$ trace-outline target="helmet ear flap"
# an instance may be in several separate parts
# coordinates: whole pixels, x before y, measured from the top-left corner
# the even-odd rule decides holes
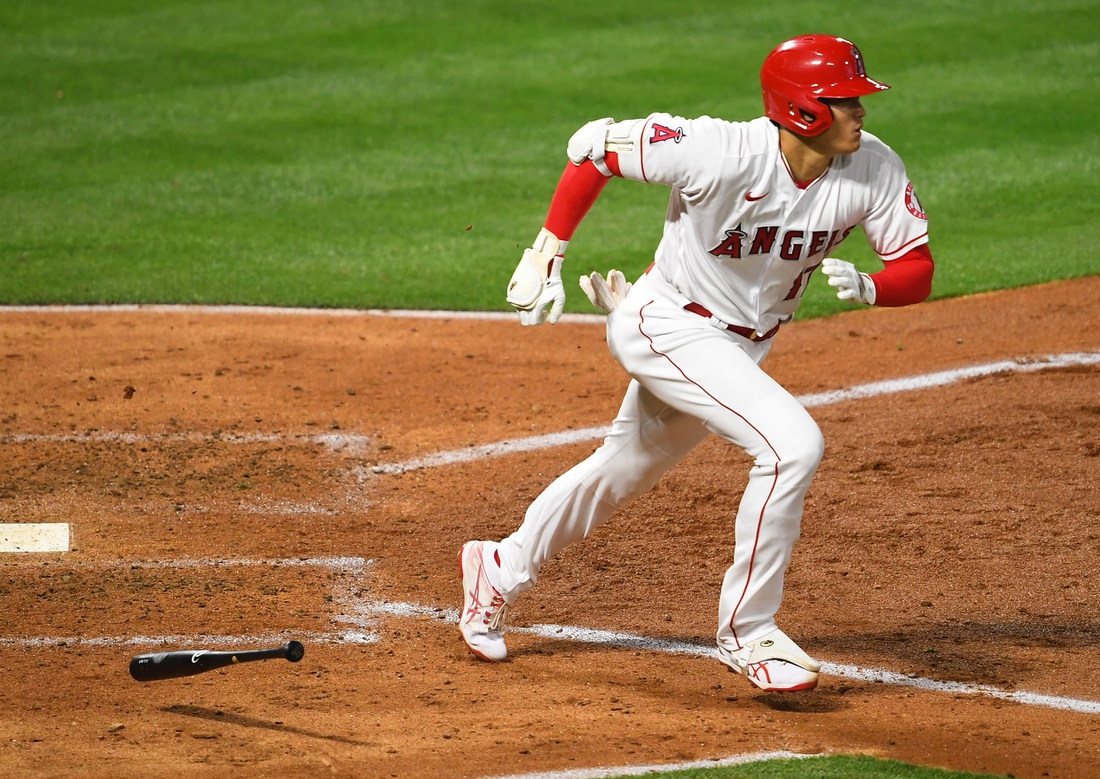
[[[800,135],[813,136],[824,132],[833,122],[832,112],[828,107],[815,99],[799,100],[793,96],[798,89],[773,82],[769,87],[765,86],[763,93],[766,116],[780,125]]]
[[[817,126],[815,123],[819,121],[819,114],[811,112],[799,106],[797,109],[802,121],[808,125],[811,128],[816,130]],[[831,111],[827,111],[827,112],[831,117]],[[824,127],[821,128],[823,131]]]

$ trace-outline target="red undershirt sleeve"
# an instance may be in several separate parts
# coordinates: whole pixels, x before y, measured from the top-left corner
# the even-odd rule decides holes
[[[544,226],[560,240],[567,241],[571,239],[575,231],[596,200],[609,179],[601,173],[591,160],[585,160],[581,165],[567,164],[556,188]],[[617,154],[613,152],[607,152],[604,162],[615,175],[620,175]]]
[[[934,271],[934,263],[928,244],[924,244],[893,260],[885,262],[885,269],[870,276],[876,287],[875,306],[892,307],[908,305],[920,302],[926,299],[931,292],[931,284]]]

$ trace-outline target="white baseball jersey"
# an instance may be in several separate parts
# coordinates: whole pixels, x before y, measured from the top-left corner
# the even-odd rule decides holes
[[[607,319],[608,348],[632,379],[610,433],[596,453],[555,480],[528,508],[522,525],[494,548],[500,567],[494,587],[508,604],[536,582],[541,566],[563,548],[587,536],[619,508],[647,491],[707,435],[715,434],[741,447],[753,461],[734,522],[735,552],[719,597],[717,642],[732,653],[776,630],[775,616],[781,604],[784,574],[799,533],[805,496],[825,450],[821,431],[801,403],[759,367],[773,342],[770,331],[793,316],[812,270],[858,225],[862,225],[876,252],[887,262],[928,241],[927,221],[898,156],[874,136],[864,132],[858,152],[833,158],[828,171],[803,189],[795,182],[779,146],[779,130],[766,118],[736,124],[706,117],[691,120],[658,114],[608,127],[605,120],[589,124],[574,136],[579,157],[587,150],[594,164],[604,149],[616,152],[619,171],[624,177],[673,187],[655,270],[642,276]],[[707,309],[719,322],[707,319],[692,302]],[[740,329],[753,328],[761,338]]]
[[[661,243],[656,252],[656,264],[662,275],[690,300],[705,307],[718,319],[765,333],[793,316],[812,271],[858,225],[862,225],[875,251],[884,260],[895,259],[928,240],[927,221],[899,156],[872,134],[863,132],[859,151],[834,158],[828,170],[805,189],[798,187],[779,148],[779,131],[765,116],[749,122],[732,122],[706,117],[688,119],[657,113],[634,123],[629,151],[621,144],[618,154],[619,169],[625,178],[673,186]]]

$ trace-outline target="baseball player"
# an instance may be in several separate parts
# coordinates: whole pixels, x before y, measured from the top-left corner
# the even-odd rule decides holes
[[[536,583],[540,567],[558,551],[583,538],[626,503],[650,490],[662,475],[712,433],[743,448],[754,460],[735,520],[735,551],[721,588],[718,613],[717,658],[763,690],[804,690],[816,687],[820,666],[775,624],[786,569],[799,532],[804,498],[825,449],[819,427],[797,400],[759,367],[783,325],[792,319],[811,274],[820,267],[841,299],[882,306],[914,304],[929,296],[933,272],[926,217],[898,155],[864,128],[861,98],[890,87],[867,77],[861,52],[847,39],[811,34],[784,42],[766,57],[760,73],[766,115],[748,123],[706,118],[688,119],[661,113],[630,121],[597,120],[584,125],[568,142],[569,163],[556,189],[545,225],[521,260],[508,286],[508,298],[525,326],[558,321],[565,301],[560,269],[569,239],[605,184],[614,176],[671,187],[663,235],[650,269],[631,286],[618,271],[580,279],[592,302],[607,310],[607,337],[611,353],[632,378],[609,436],[593,455],[558,478],[530,505],[520,528],[500,542],[468,541],[459,553],[465,600],[459,628],[469,649],[484,661],[504,660],[507,606]],[[885,267],[871,276],[830,255],[859,224]]]

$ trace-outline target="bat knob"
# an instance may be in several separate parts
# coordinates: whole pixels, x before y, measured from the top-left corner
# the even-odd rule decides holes
[[[291,662],[298,662],[304,657],[304,645],[297,641],[291,640],[286,645],[286,659]]]

